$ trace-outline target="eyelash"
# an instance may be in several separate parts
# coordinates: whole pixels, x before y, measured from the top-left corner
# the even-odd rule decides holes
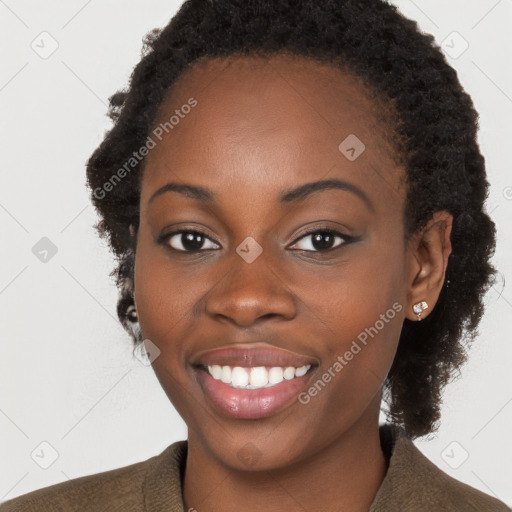
[[[331,248],[322,250],[292,249],[299,251],[318,253],[325,253],[333,251],[351,242],[355,241],[357,237],[346,235],[332,228],[327,227],[318,226],[300,235],[292,244],[292,246],[296,244],[301,240],[317,233],[325,233],[342,239],[343,243]],[[176,249],[170,246],[169,241],[171,238],[177,235],[187,233],[189,234],[200,235],[205,238],[216,244],[206,233],[196,229],[183,229],[159,236],[157,243],[165,245],[170,249],[176,252],[195,254],[209,250],[217,250],[215,249],[206,249],[188,250]]]

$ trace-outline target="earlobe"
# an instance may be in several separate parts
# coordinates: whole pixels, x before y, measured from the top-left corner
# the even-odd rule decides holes
[[[424,228],[412,237],[409,246],[408,302],[406,316],[409,320],[418,321],[423,319],[430,314],[438,300],[445,278],[449,255],[452,250],[450,238],[453,220],[453,216],[445,211],[436,211]]]
[[[418,322],[422,319],[421,317],[424,311],[428,309],[428,303],[425,301],[422,301],[415,303],[412,308],[417,317]]]

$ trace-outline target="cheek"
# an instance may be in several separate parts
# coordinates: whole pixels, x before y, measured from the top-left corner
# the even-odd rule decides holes
[[[207,291],[204,280],[197,279],[197,272],[175,267],[169,264],[169,259],[165,257],[165,251],[160,250],[151,240],[145,240],[142,233],[136,252],[135,267],[134,296],[140,324],[144,338],[151,340],[159,349],[160,353],[152,363],[153,370],[168,398],[187,424],[192,425],[194,421],[190,402],[193,398],[190,393],[190,376],[183,370],[186,368],[187,342],[197,328],[197,303]]]
[[[134,293],[136,306],[143,335],[156,343],[158,347],[164,342],[172,345],[175,349],[179,348],[180,341],[184,338],[183,334],[189,330],[194,319],[198,298],[206,293],[204,281],[197,279],[197,274],[191,267],[187,268],[170,265],[164,250],[156,245],[141,232],[135,259],[135,270]],[[179,353],[179,350],[173,350],[174,353]]]
[[[382,241],[375,244],[378,250],[366,247],[356,256],[347,259],[347,263],[320,279],[308,279],[308,290],[302,294],[308,310],[314,313],[309,320],[313,333],[315,323],[318,331],[326,334],[321,350],[323,358],[319,378],[340,391],[332,395],[339,405],[345,407],[360,407],[367,403],[382,386],[394,358],[405,314],[404,255],[392,244],[387,245]]]
[[[327,437],[336,435],[340,428],[348,427],[356,419],[362,417],[366,411],[375,410],[374,414],[378,414],[378,396],[381,392],[395,355],[403,319],[402,314],[403,308],[399,302],[389,302],[382,296],[348,296],[343,296],[338,307],[334,307],[334,303],[330,305],[328,329],[323,326],[323,332],[328,332],[329,337],[322,340],[322,347],[317,348],[322,355],[322,363],[316,374],[299,398],[300,403],[308,407],[308,418],[326,418],[323,435]]]

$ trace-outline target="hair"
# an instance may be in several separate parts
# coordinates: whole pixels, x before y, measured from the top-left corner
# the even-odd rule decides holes
[[[199,59],[235,56],[270,56],[285,53],[329,64],[354,74],[375,97],[393,108],[393,116],[387,119],[391,141],[404,164],[407,184],[404,223],[407,237],[421,229],[436,211],[444,210],[453,215],[452,246],[443,287],[436,306],[422,322],[404,321],[396,355],[384,385],[384,397],[389,421],[403,428],[411,438],[425,435],[438,429],[442,389],[458,372],[465,361],[469,343],[474,340],[483,311],[483,296],[493,281],[495,270],[489,261],[495,250],[495,226],[483,208],[488,191],[484,160],[477,143],[478,115],[469,96],[459,83],[456,72],[447,62],[431,35],[422,33],[415,22],[406,18],[393,6],[381,0],[187,0],[164,29],[154,29],[145,36],[141,59],[132,72],[128,87],[111,95],[108,114],[114,124],[87,162],[87,179],[92,201],[100,217],[95,229],[106,239],[116,258],[117,265],[112,274],[120,290],[118,316],[124,327],[131,332],[136,344],[141,342],[140,330],[133,329],[133,288],[135,245],[131,231],[138,229],[140,188],[144,159],[133,161],[133,156],[146,142],[153,122],[169,88],[187,68]],[[106,184],[116,176],[124,176],[113,185],[105,200]],[[121,167],[129,160],[132,167],[128,173],[119,173]]]

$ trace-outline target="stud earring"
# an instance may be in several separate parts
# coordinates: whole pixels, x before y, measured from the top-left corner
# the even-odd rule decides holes
[[[136,308],[134,304],[133,304],[128,307],[126,312],[127,326],[131,331],[134,337],[138,342],[142,341],[142,333]]]
[[[126,315],[127,317],[130,322],[134,323],[138,322],[138,315],[136,310],[135,305],[130,305],[127,310],[126,313]]]
[[[421,316],[424,310],[428,309],[428,305],[426,301],[422,301],[415,303],[412,308],[414,313],[418,316],[418,322],[422,320]]]

